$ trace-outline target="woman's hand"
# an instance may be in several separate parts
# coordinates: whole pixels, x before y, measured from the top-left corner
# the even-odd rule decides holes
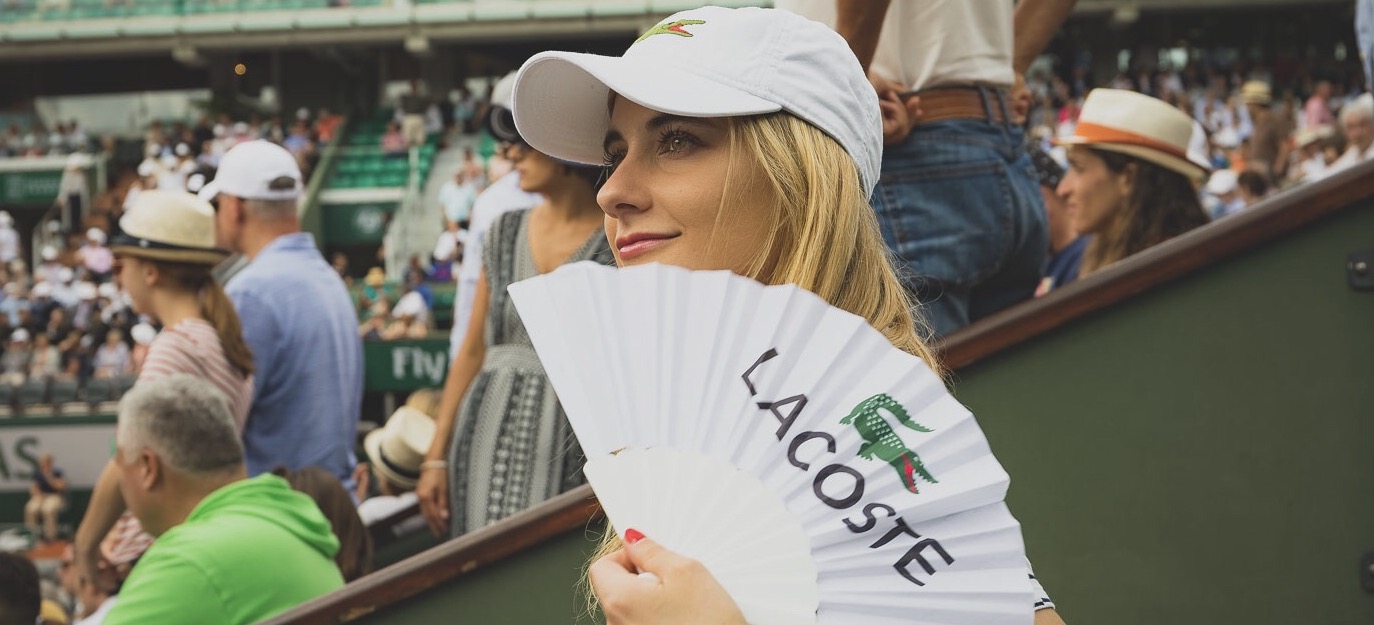
[[[448,505],[448,476],[446,468],[423,468],[415,490],[419,500],[421,511],[431,531],[436,537],[445,538],[448,532],[449,509]]]
[[[687,624],[746,625],[745,619],[735,602],[702,564],[667,550],[630,528],[625,534],[626,546],[594,562],[589,569],[590,581],[609,625]]]

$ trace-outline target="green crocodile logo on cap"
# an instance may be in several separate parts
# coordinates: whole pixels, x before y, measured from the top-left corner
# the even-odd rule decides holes
[[[839,423],[854,426],[865,442],[859,447],[858,456],[864,459],[873,460],[874,456],[889,464],[897,471],[904,486],[912,493],[919,493],[916,480],[918,476],[933,484],[939,483],[926,469],[916,452],[909,449],[881,414],[880,410],[891,413],[903,425],[916,431],[926,433],[934,431],[913,421],[904,407],[887,394],[877,394],[860,403]]]
[[[684,26],[700,25],[706,22],[702,20],[697,20],[685,19],[657,25],[647,31],[638,38],[634,43],[638,43],[654,35],[666,34],[670,34],[682,37],[693,37],[693,34],[683,29]]]

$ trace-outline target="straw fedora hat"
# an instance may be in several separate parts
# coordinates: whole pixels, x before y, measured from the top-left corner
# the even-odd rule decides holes
[[[402,406],[391,415],[384,427],[369,433],[364,440],[364,448],[373,468],[383,477],[397,486],[409,489],[417,484],[424,457],[435,434],[435,424],[429,416],[418,410],[407,406]]]
[[[1266,106],[1272,104],[1272,92],[1270,86],[1266,83],[1262,81],[1249,81],[1244,83],[1241,89],[1241,98],[1244,103]]]
[[[117,254],[163,261],[193,264],[217,264],[228,256],[230,252],[215,247],[214,210],[209,203],[188,193],[155,190],[141,192],[134,204],[118,223],[122,232],[109,246]]]
[[[1189,160],[1187,152],[1192,131],[1192,120],[1187,114],[1158,99],[1131,91],[1112,89],[1094,89],[1086,98],[1080,112],[1078,123],[1072,135],[1058,139],[1057,144],[1089,146],[1096,149],[1126,154],[1181,174],[1200,184],[1207,172],[1203,167]]]

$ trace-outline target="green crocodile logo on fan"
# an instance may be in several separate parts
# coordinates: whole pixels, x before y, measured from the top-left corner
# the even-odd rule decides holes
[[[697,20],[685,19],[657,25],[647,31],[638,38],[634,43],[638,43],[654,35],[666,34],[670,34],[682,37],[693,37],[693,34],[683,29],[684,26],[700,25],[706,22],[702,20]]]
[[[895,468],[908,492],[918,493],[917,475],[932,484],[939,483],[924,466],[916,452],[909,449],[879,411],[889,412],[903,425],[918,432],[928,433],[933,431],[913,421],[904,407],[887,394],[877,394],[863,401],[841,420],[840,424],[853,425],[865,442],[859,448],[858,457],[872,461],[875,456]]]

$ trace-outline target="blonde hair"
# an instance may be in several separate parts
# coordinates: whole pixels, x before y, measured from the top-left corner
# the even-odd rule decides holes
[[[873,211],[853,160],[836,141],[813,126],[786,112],[730,119],[732,171],[738,167],[740,158],[751,158],[773,191],[772,221],[777,226],[768,232],[746,275],[769,284],[795,284],[814,293],[832,305],[864,318],[896,347],[922,359],[938,374],[944,374],[934,354],[921,338],[925,326],[914,311],[913,302],[899,280]],[[757,180],[738,185],[728,182],[717,223],[721,224],[725,206],[736,205],[732,197]]]
[[[862,317],[896,347],[920,358],[942,379],[945,371],[922,337],[925,327],[898,277],[854,161],[836,141],[813,126],[786,112],[753,116],[728,118],[731,150],[727,184],[716,220],[717,231],[727,224],[726,207],[743,205],[738,200],[761,180],[735,181],[739,170],[753,166],[773,190],[774,203],[759,209],[771,211],[773,227],[766,235],[757,254],[740,273],[766,284],[795,284],[814,293],[833,306]],[[622,542],[608,527],[587,565],[621,548]],[[598,608],[585,570],[583,580],[589,615]]]

